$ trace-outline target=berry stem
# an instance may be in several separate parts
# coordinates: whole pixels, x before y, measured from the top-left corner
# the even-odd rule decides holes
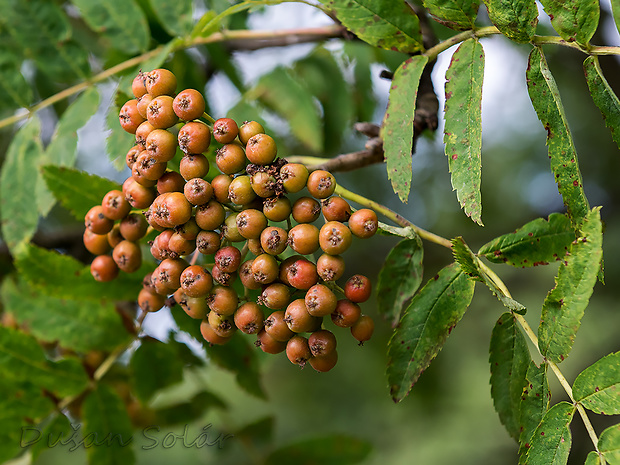
[[[211,124],[213,124],[215,123],[215,119],[205,112],[203,114],[203,118],[207,119]]]

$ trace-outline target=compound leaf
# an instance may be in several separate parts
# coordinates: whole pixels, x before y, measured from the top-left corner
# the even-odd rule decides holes
[[[42,167],[43,176],[48,188],[64,207],[70,211],[78,220],[82,220],[91,207],[95,205],[100,204],[105,194],[111,190],[118,189],[121,187],[116,182],[77,169],[52,165]]]
[[[600,435],[598,443],[598,448],[607,462],[611,465],[616,465],[620,464],[620,424],[618,424],[605,429]]]
[[[595,32],[598,26],[600,14],[600,9],[598,0],[540,0],[546,12],[550,17],[552,25],[561,37],[568,42],[576,42],[582,45],[588,44]]]
[[[473,296],[474,282],[468,278],[457,264],[453,263],[443,269],[418,292],[404,313],[388,344],[388,358],[387,375],[392,398],[397,403],[406,396],[421,374],[429,365],[442,348],[450,332],[463,316]]]
[[[530,358],[527,343],[512,314],[507,312],[502,315],[496,323],[492,333],[490,347],[491,393],[495,408],[503,425],[515,440],[519,440],[520,430],[520,405]]]
[[[1,293],[6,311],[10,312],[19,323],[27,326],[31,334],[43,341],[52,342],[57,341],[62,347],[82,352],[93,350],[110,350],[120,344],[127,341],[128,335],[113,304],[79,300],[61,299],[38,292],[22,282],[15,283],[9,279],[5,279],[1,288]]]
[[[620,101],[607,81],[604,76],[597,56],[589,56],[584,63],[584,71],[587,83],[594,102],[601,112],[606,124],[609,128],[614,141],[620,148]]]
[[[39,214],[37,209],[36,198],[33,194],[38,177],[38,166],[43,155],[43,151],[40,139],[40,124],[38,118],[33,118],[19,129],[10,144],[3,164],[0,176],[0,215],[3,239],[14,254],[17,252],[17,246],[30,240],[37,228],[39,218]]]
[[[371,444],[367,441],[339,434],[328,436],[309,439],[279,448],[272,452],[266,459],[264,463],[267,465],[276,465],[296,463],[297,464],[309,464],[319,463],[323,465],[346,465],[360,463],[369,455],[372,450]]]
[[[538,11],[535,0],[484,0],[488,13],[490,19],[500,32],[512,40],[522,43],[526,43],[530,41],[535,33],[536,27],[538,23]]]
[[[82,409],[83,414],[84,434],[83,443],[87,451],[89,465],[109,465],[124,464],[131,465],[135,463],[134,451],[130,445],[132,440],[132,427],[126,408],[118,394],[110,386],[98,383],[93,391],[91,391],[84,401]],[[86,447],[89,443],[93,447]]]
[[[539,341],[539,347],[543,356],[557,363],[561,362],[570,352],[574,339],[598,276],[602,257],[602,226],[600,218],[600,208],[594,208],[586,217],[578,238],[574,241],[569,249],[569,255],[559,269],[555,288],[549,292],[543,304],[540,327],[538,331]]]
[[[589,205],[583,189],[583,183],[578,163],[577,155],[565,115],[564,110],[556,83],[549,69],[541,48],[536,46],[530,54],[528,68],[526,74],[529,95],[538,117],[547,131],[547,143],[551,166],[559,190],[574,228],[576,229],[589,211]]]
[[[109,41],[112,48],[131,54],[145,51],[148,46],[150,35],[146,18],[142,10],[134,0],[108,0],[101,2],[94,2],[90,0],[70,0],[79,9],[82,16],[88,25],[97,33]],[[182,3],[174,1],[169,3]]]
[[[404,303],[413,296],[421,284],[423,271],[423,247],[421,239],[417,236],[413,239],[406,239],[399,242],[389,253],[378,275],[377,298],[378,311],[395,326],[400,318]]]
[[[453,56],[446,74],[445,92],[446,96],[444,111],[445,117],[444,139],[446,156],[448,157],[452,186],[465,213],[475,222],[482,226],[481,213],[482,208],[480,191],[481,167],[481,112],[482,84],[484,73],[484,52],[481,44],[475,39],[469,39],[461,44]]]
[[[575,407],[571,404],[567,402],[560,402],[548,410],[533,434],[531,440],[530,447],[527,452],[525,462],[526,465],[535,465],[539,464],[560,465],[566,464],[567,462],[572,440],[569,426],[574,415]]]
[[[426,56],[418,55],[410,58],[401,64],[395,73],[391,86],[389,100],[382,127],[381,133],[384,144],[385,156],[387,167],[387,173],[394,191],[399,197],[402,202],[406,203],[411,188],[412,172],[411,161],[413,138],[413,126],[418,88],[422,73],[428,61]]]
[[[611,415],[620,414],[620,352],[616,352],[608,355],[599,360],[581,372],[574,381],[573,388],[573,395],[575,400],[579,402],[586,408],[597,413],[602,414]]]
[[[75,359],[66,359],[55,362],[46,359],[42,348],[34,337],[13,329],[0,326],[0,378],[7,382],[15,382],[20,383],[27,382],[51,392],[60,398],[80,393],[87,386],[88,378],[80,362]]]
[[[527,451],[529,449],[532,436],[534,432],[542,420],[549,407],[551,395],[548,384],[548,380],[546,372],[547,365],[542,363],[539,368],[534,362],[530,362],[527,371],[521,399],[519,419],[520,428],[519,445],[519,465],[525,463]]]
[[[157,391],[182,381],[183,377],[183,365],[179,362],[176,351],[168,344],[152,339],[143,339],[140,346],[134,353],[131,359],[130,364],[133,385],[135,394],[143,403],[147,403]]]
[[[423,50],[423,41],[418,18],[410,6],[405,2],[389,2],[373,0],[320,0],[327,6],[333,10],[337,18],[344,26],[363,40],[371,45],[390,50],[399,51],[405,53],[413,53]]]
[[[19,107],[27,107],[32,103],[33,97],[32,89],[20,71],[21,66],[23,59],[17,51],[15,45],[9,35],[4,31],[0,31],[0,100],[3,106],[11,104],[10,99]]]
[[[192,31],[193,25],[192,13],[193,13],[193,0],[177,0],[173,1],[163,0],[149,0],[152,8],[159,20],[162,26],[173,36],[186,36]]]
[[[529,222],[512,233],[505,234],[485,244],[478,253],[494,263],[505,263],[517,267],[528,267],[548,264],[553,261],[562,260],[568,251],[569,246],[575,238],[575,233],[571,226],[569,218],[565,214],[553,213],[547,219],[539,218]]]
[[[429,11],[436,21],[450,28],[457,30],[462,30],[474,28],[479,5],[479,1],[469,0],[423,0],[423,4]]]
[[[45,151],[43,163],[52,165],[65,166],[73,166],[77,156],[77,132],[89,119],[97,111],[99,103],[99,94],[96,88],[92,87],[84,92],[81,96],[72,103],[63,114],[57,126],[51,141]],[[37,198],[40,212],[44,217],[48,214],[55,202],[55,198],[51,194],[45,183],[41,182],[37,184]],[[82,197],[86,194],[90,194],[89,189],[85,187],[77,197]]]

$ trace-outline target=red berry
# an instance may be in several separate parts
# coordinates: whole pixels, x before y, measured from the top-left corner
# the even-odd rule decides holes
[[[344,291],[345,297],[353,302],[359,303],[367,301],[371,294],[371,281],[365,276],[358,274],[348,279],[344,287]]]

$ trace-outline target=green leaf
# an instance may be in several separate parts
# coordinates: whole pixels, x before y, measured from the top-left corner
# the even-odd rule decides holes
[[[530,362],[526,373],[526,377],[521,399],[519,420],[521,429],[519,439],[519,465],[525,463],[527,451],[529,449],[532,436],[534,432],[542,420],[549,407],[551,395],[548,384],[548,379],[546,373],[547,364],[542,364],[539,368],[534,362]]]
[[[412,154],[413,126],[418,88],[422,73],[428,61],[427,56],[417,55],[403,62],[396,71],[391,85],[389,100],[381,131],[381,136],[384,142],[384,146],[388,177],[391,181],[393,190],[399,197],[402,202],[406,203],[410,192],[412,176],[411,159]]]
[[[39,440],[31,446],[29,450],[32,455],[32,461],[35,462],[41,453],[49,449],[53,440],[64,438],[71,438],[73,431],[72,426],[68,418],[61,413],[55,413],[51,419],[42,427],[40,426],[31,430],[33,434],[31,439],[27,439],[22,444],[33,441],[38,437]],[[40,435],[36,436],[38,431],[40,431]]]
[[[133,355],[130,362],[133,390],[142,403],[147,403],[157,391],[182,381],[183,377],[183,365],[178,361],[176,351],[168,344],[152,339],[143,339],[140,346]]]
[[[101,2],[94,2],[90,0],[70,0],[79,9],[82,16],[88,25],[97,33],[109,41],[112,48],[132,54],[147,50],[150,34],[147,22],[143,12],[134,0],[108,0]]]
[[[609,2],[611,3],[611,7],[614,20],[616,24],[617,29],[620,33],[620,3],[616,2]]]
[[[6,311],[12,313],[18,322],[27,326],[30,334],[41,340],[50,342],[57,341],[62,347],[82,352],[90,350],[110,350],[128,340],[128,335],[115,308],[111,303],[89,302],[78,300],[61,299],[38,292],[22,282],[16,283],[9,279],[5,279],[1,288],[1,294]]]
[[[73,166],[77,156],[77,130],[84,126],[89,119],[97,111],[99,103],[99,93],[95,87],[91,87],[75,100],[63,114],[57,126],[51,141],[45,152],[43,163],[61,166]],[[40,214],[46,216],[54,205],[55,201],[45,183],[41,182],[37,184],[37,196]],[[79,195],[80,198],[85,194],[90,194],[89,189],[85,187]]]
[[[372,450],[372,445],[367,441],[344,435],[338,434],[333,435],[309,439],[286,446],[280,448],[272,452],[265,460],[265,465],[279,465],[286,464],[307,465],[315,464],[328,465],[344,465],[360,463],[369,455]]]
[[[41,437],[38,426],[32,426],[40,421],[56,408],[51,398],[43,393],[40,387],[26,381],[18,382],[0,378],[0,461],[4,462],[14,457],[26,447]]]
[[[248,343],[245,338],[236,333],[232,339],[223,346],[205,346],[208,358],[219,366],[231,372],[235,373],[237,382],[245,391],[262,399],[266,399],[266,394],[260,383],[260,377],[258,369],[258,362],[255,348]],[[200,338],[203,343],[204,338]]]
[[[470,29],[474,28],[479,5],[479,2],[474,0],[423,0],[424,5],[429,11],[436,21],[452,29],[461,30]]]
[[[608,355],[599,360],[581,372],[574,381],[573,388],[573,396],[575,400],[579,402],[586,408],[597,413],[602,414],[611,415],[620,414],[620,352],[616,352]]]
[[[118,394],[111,387],[101,384],[97,384],[94,390],[89,393],[84,402],[82,409],[83,414],[84,434],[83,443],[87,451],[89,465],[111,465],[124,464],[131,465],[136,462],[131,443],[133,431],[126,408]],[[92,447],[86,447],[89,443]]]
[[[546,12],[550,17],[552,25],[561,37],[568,42],[576,42],[582,45],[588,44],[595,32],[598,26],[600,13],[600,9],[598,0],[540,0]]]
[[[73,168],[50,165],[42,167],[42,174],[48,188],[60,203],[73,214],[76,219],[83,221],[85,215],[92,207],[101,203],[105,194],[111,190],[120,190],[121,187],[116,182]]]
[[[620,101],[607,81],[604,76],[597,56],[590,56],[584,62],[584,71],[587,83],[594,102],[601,112],[608,128],[609,128],[614,141],[620,148]]]
[[[560,402],[547,411],[538,427],[536,429],[531,438],[531,443],[526,456],[525,464],[530,465],[546,464],[553,465],[559,465],[566,464],[571,446],[571,435],[569,426],[572,420],[575,409],[573,405],[567,402]]]
[[[485,283],[492,292],[505,307],[516,313],[525,314],[526,308],[521,304],[509,296],[504,289],[500,288],[493,277],[489,275],[488,269],[484,267],[480,261],[473,253],[461,237],[458,237],[452,240],[452,248],[455,260],[461,265],[462,271],[472,278]]]
[[[4,378],[8,382],[28,382],[53,393],[62,398],[80,393],[87,386],[88,378],[81,364],[75,359],[67,359],[54,362],[46,359],[42,349],[35,338],[16,330],[0,326],[0,378]]]
[[[260,100],[279,115],[287,120],[293,133],[310,151],[319,152],[323,149],[323,133],[320,118],[317,107],[310,92],[295,79],[288,70],[278,67],[271,72],[263,76],[251,92],[252,96]]]
[[[611,465],[616,465],[620,464],[620,424],[618,424],[605,429],[600,435],[598,443],[598,448],[607,462]]]
[[[32,118],[17,132],[10,144],[3,164],[0,176],[0,217],[2,225],[2,235],[10,250],[15,254],[19,245],[29,241],[36,231],[39,218],[36,201],[33,191],[35,190],[38,176],[38,165],[43,154],[40,138],[40,124],[38,118]]]
[[[473,297],[474,283],[462,271],[458,265],[454,263],[444,268],[418,292],[404,313],[388,344],[388,358],[387,375],[392,398],[397,403],[406,396],[421,374],[429,365],[441,349],[453,327],[460,321]]]
[[[129,149],[135,145],[135,135],[128,133],[120,126],[119,119],[119,109],[114,104],[110,105],[106,114],[106,128],[110,131],[106,139],[106,150],[109,160],[113,162],[114,167],[119,171],[123,170],[126,166],[126,155]],[[128,79],[129,85],[136,74],[133,74],[131,80]],[[145,67],[144,70],[149,69]]]
[[[261,451],[271,446],[273,441],[275,418],[270,416],[247,425],[235,432],[234,437],[242,443],[248,445],[252,450]]]
[[[136,299],[139,291],[142,287],[142,280],[145,274],[153,269],[154,265],[144,264],[137,272],[130,274],[123,274],[122,279],[106,282],[96,282],[90,273],[90,266],[83,264],[72,257],[28,244],[17,258],[15,264],[22,278],[45,293],[60,299],[90,300],[101,301],[106,299],[111,301],[128,300],[132,301]]]
[[[491,393],[496,410],[502,423],[506,428],[508,432],[515,440],[519,440],[520,430],[520,404],[529,363],[531,358],[526,341],[512,314],[507,312],[500,317],[495,326],[492,333],[490,347]]]
[[[193,25],[192,15],[193,11],[193,0],[177,0],[173,1],[163,0],[149,0],[152,8],[164,28],[173,36],[186,36],[192,31]]]
[[[404,2],[387,2],[368,0],[320,0],[327,6],[332,9],[339,21],[359,38],[371,45],[386,49],[409,53],[419,52],[424,49],[422,36],[418,18],[410,6]]]
[[[574,339],[598,276],[602,257],[602,226],[600,218],[600,208],[595,208],[586,217],[578,238],[573,243],[569,250],[569,255],[559,269],[555,288],[549,292],[543,304],[540,327],[538,331],[540,352],[546,357],[557,363],[561,362],[570,352]]]
[[[575,237],[575,233],[571,226],[569,218],[565,215],[553,212],[547,219],[539,218],[529,222],[512,233],[505,234],[487,243],[480,249],[479,253],[490,261],[497,263],[505,263],[517,267],[529,267],[548,264],[553,261],[562,260]]]
[[[0,31],[0,98],[4,105],[10,104],[9,99],[21,107],[29,107],[33,100],[33,95],[31,86],[26,81],[20,70],[23,59],[18,52],[17,48],[12,40],[5,31]]]
[[[536,46],[530,54],[528,68],[526,73],[528,89],[531,101],[538,116],[547,132],[547,143],[551,166],[557,184],[573,226],[576,230],[589,210],[589,205],[583,189],[583,182],[579,168],[577,155],[565,115],[564,110],[556,83],[549,69],[541,48]]]
[[[0,0],[0,8],[3,12],[0,21],[23,52],[26,57],[34,60],[39,70],[54,79],[63,80],[72,79],[76,77],[85,78],[90,74],[90,68],[88,62],[88,53],[84,47],[72,38],[71,25],[67,15],[56,3],[45,0],[30,0],[25,2],[21,0]]]
[[[588,455],[586,461],[584,465],[601,465],[600,457],[599,456],[596,452],[597,451],[591,451]]]
[[[181,403],[161,408],[155,410],[155,423],[159,425],[169,425],[187,423],[204,417],[205,414],[209,409],[216,408],[226,409],[226,403],[216,395],[208,391],[202,391],[191,398],[186,402]]]
[[[454,54],[446,74],[445,94],[446,98],[444,109],[445,124],[444,133],[445,153],[448,158],[453,189],[457,191],[457,197],[465,213],[482,226],[481,213],[482,208],[480,191],[481,173],[481,147],[482,143],[481,114],[482,86],[484,74],[484,51],[477,39],[469,39],[462,43]]]
[[[402,240],[390,251],[378,275],[377,298],[378,311],[395,326],[400,318],[404,303],[413,296],[418,289],[422,281],[423,267],[423,246],[420,237]]]
[[[397,227],[386,224],[379,221],[379,225],[377,230],[377,234],[387,236],[404,238],[409,239],[414,239],[418,236],[414,229],[410,226],[404,227]]]
[[[534,0],[484,0],[488,13],[490,19],[500,32],[512,40],[522,43],[526,43],[530,41],[534,35],[538,21],[538,9]]]

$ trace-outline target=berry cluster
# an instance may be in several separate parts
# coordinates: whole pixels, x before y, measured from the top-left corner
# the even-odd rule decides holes
[[[177,79],[169,70],[159,69],[136,76],[132,88],[135,98],[125,103],[119,113],[120,125],[135,136],[136,145],[127,152],[126,161],[131,173],[120,191],[112,190],[85,217],[84,245],[96,256],[91,265],[92,276],[101,282],[116,278],[120,271],[130,273],[139,269],[143,258],[139,241],[152,229],[159,234],[149,243],[152,256],[160,263],[144,280],[137,302],[144,312],[152,312],[177,302],[190,317],[202,320],[201,335],[211,344],[225,344],[236,330],[257,336],[256,345],[269,354],[285,351],[291,362],[303,367],[307,362],[318,371],[329,371],[337,363],[336,336],[322,325],[328,315],[336,327],[348,328],[360,344],[369,339],[375,326],[371,317],[361,314],[360,303],[370,298],[371,282],[363,275],[354,275],[340,288],[336,282],[344,275],[345,263],[341,255],[349,248],[353,236],[364,238],[374,235],[379,224],[375,212],[366,208],[353,212],[346,199],[333,195],[337,184],[332,174],[319,169],[310,173],[305,166],[278,158],[276,144],[259,123],[252,121],[239,125],[229,117],[216,120],[211,127],[199,118],[207,119],[204,97],[197,90],[185,89],[173,97]],[[179,152],[178,171],[168,169]],[[207,178],[213,162],[220,172]],[[321,227],[313,225],[322,214],[325,221]],[[297,194],[292,201],[286,194]]]

